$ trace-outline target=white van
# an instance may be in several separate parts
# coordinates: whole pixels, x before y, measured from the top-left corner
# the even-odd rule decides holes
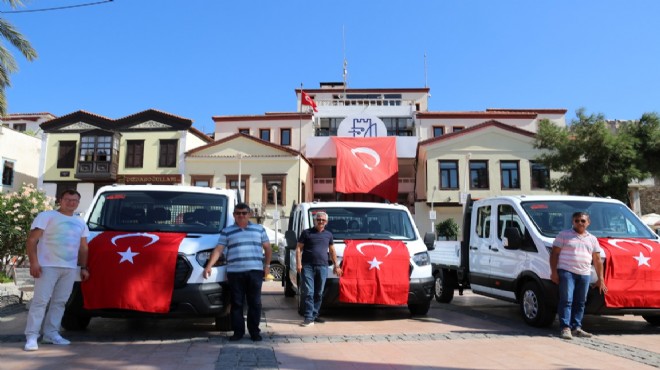
[[[62,324],[66,330],[81,330],[87,327],[92,317],[215,317],[216,330],[230,331],[229,304],[229,290],[226,284],[226,269],[223,258],[219,260],[208,279],[203,279],[203,271],[210,254],[217,244],[220,231],[227,225],[234,223],[233,210],[237,202],[236,191],[187,186],[161,185],[111,185],[99,189],[84,217],[91,233],[89,239],[90,249],[102,247],[100,243],[106,239],[98,237],[104,233],[128,236],[145,236],[177,234],[183,238],[179,245],[174,270],[174,285],[168,311],[163,313],[143,312],[137,310],[108,307],[90,310],[85,309],[82,285],[78,281],[67,304]],[[90,264],[90,273],[109,281],[119,278],[103,269],[95,268]],[[132,247],[134,255],[139,246]],[[118,259],[126,255],[118,252]],[[106,263],[113,263],[112,257]],[[94,238],[99,238],[95,244]]]
[[[434,280],[428,250],[433,247],[434,236],[430,233],[422,239],[407,208],[399,204],[393,204],[362,202],[312,202],[299,204],[292,212],[285,236],[287,244],[286,252],[280,254],[280,261],[285,266],[282,281],[285,296],[291,297],[299,293],[300,279],[296,269],[296,248],[297,240],[302,231],[313,226],[314,215],[321,211],[328,213],[328,221],[326,228],[334,234],[334,245],[340,266],[344,254],[345,240],[398,240],[404,243],[410,256],[410,282],[407,306],[413,315],[424,315],[428,312],[433,295]],[[325,287],[323,307],[339,304],[339,279],[332,271],[332,261],[329,261],[328,274]],[[303,304],[298,294],[298,312],[303,313]]]

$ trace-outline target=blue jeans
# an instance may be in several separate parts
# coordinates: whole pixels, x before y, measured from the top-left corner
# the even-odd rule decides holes
[[[582,320],[584,315],[586,299],[590,282],[590,275],[580,275],[564,270],[558,269],[559,281],[559,299],[558,312],[560,327],[561,329],[568,328],[574,330],[582,326]]]
[[[260,270],[253,270],[242,272],[227,272],[228,282],[231,294],[231,307],[230,311],[231,319],[231,324],[234,335],[243,336],[245,333],[245,321],[243,315],[243,303],[247,302],[247,328],[250,335],[256,335],[260,333],[259,325],[261,316],[261,310],[262,306],[261,299],[261,292],[264,273]]]
[[[324,287],[328,272],[328,265],[313,265],[309,264],[302,267],[302,277],[304,284],[302,293],[304,300],[304,316],[305,320],[313,321],[319,315],[319,311],[322,303]]]

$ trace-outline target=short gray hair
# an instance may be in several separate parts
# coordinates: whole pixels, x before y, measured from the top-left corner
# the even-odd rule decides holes
[[[322,218],[326,220],[327,222],[328,218],[328,214],[325,212],[321,211],[316,213],[315,214],[315,218]]]

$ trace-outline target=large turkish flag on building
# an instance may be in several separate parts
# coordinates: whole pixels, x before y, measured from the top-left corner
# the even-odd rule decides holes
[[[646,239],[615,239],[599,238],[599,243],[606,253],[605,283],[609,290],[605,295],[605,302],[607,307],[627,308],[660,308],[660,243]]]
[[[332,137],[337,153],[337,164],[336,191],[344,193],[357,193],[378,195],[392,202],[397,202],[398,188],[398,162],[395,137],[375,137],[363,138],[341,137]]]
[[[103,232],[89,242],[89,256],[88,263],[90,278],[81,284],[85,309],[127,309],[145,312],[162,313],[169,312],[173,289],[178,247],[186,234],[178,233],[145,233]]]
[[[339,301],[349,303],[381,304],[390,305],[400,305],[408,303],[410,258],[408,250],[403,242],[396,240],[347,240],[342,262],[343,273],[339,280],[340,290]]]

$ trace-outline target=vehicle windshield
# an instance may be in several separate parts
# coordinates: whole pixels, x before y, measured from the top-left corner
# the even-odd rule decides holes
[[[108,230],[123,231],[150,231],[194,233],[218,233],[225,224],[228,199],[223,195],[188,192],[166,191],[147,191],[118,191],[104,192],[99,198],[91,212],[87,223],[90,231],[104,231]]]
[[[414,227],[408,214],[404,210],[355,207],[351,208],[347,207],[345,208],[317,208],[309,210],[310,224],[314,224],[314,217],[316,213],[322,211],[328,213],[328,222],[325,228],[333,233],[335,240],[350,239],[376,239],[385,240],[389,239],[406,240],[413,240],[416,238]]]
[[[523,208],[541,234],[548,237],[554,237],[562,230],[572,228],[572,214],[576,212],[585,212],[589,214],[591,224],[586,230],[597,237],[624,238],[657,238],[635,215],[629,208],[622,204],[612,203],[581,201],[559,201],[528,201],[521,204]]]

